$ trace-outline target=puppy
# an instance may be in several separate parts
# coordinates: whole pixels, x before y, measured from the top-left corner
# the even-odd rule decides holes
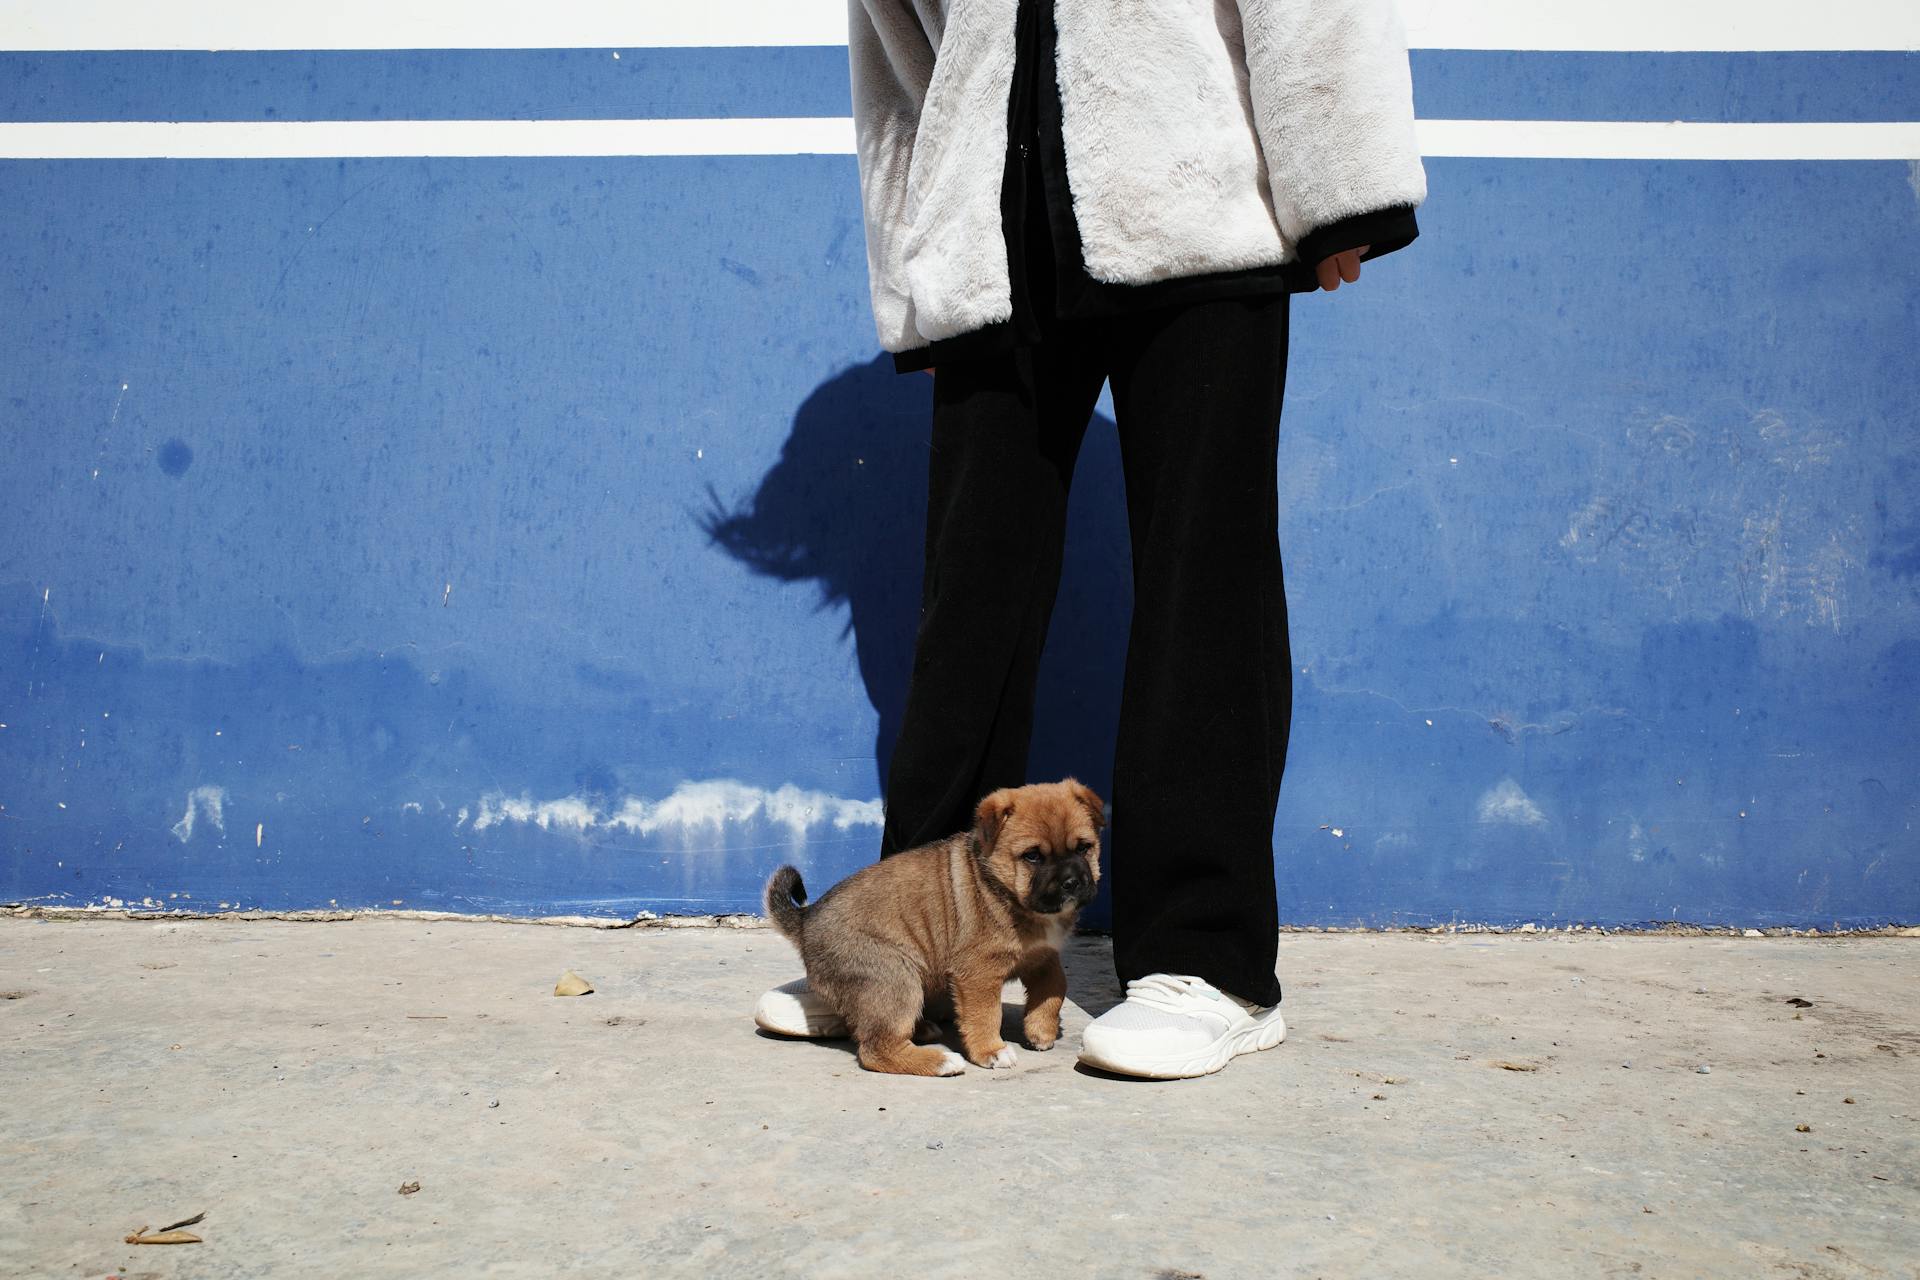
[[[1015,1053],[1000,1039],[1002,984],[1017,975],[1026,987],[1024,1033],[1030,1048],[1048,1050],[1057,1039],[1066,984],[1059,954],[1081,908],[1094,898],[1099,877],[1099,833],[1104,824],[1102,800],[1080,782],[1071,780],[995,791],[978,803],[973,830],[879,861],[840,882],[809,907],[799,871],[785,865],[771,876],[764,895],[768,916],[800,952],[811,988],[832,1004],[849,1023],[862,1067],[879,1072],[931,1076],[956,1075],[964,1069],[958,1055],[914,1040],[938,1036],[923,1015],[929,1003],[950,996],[966,1059],[979,1067],[1011,1067]]]

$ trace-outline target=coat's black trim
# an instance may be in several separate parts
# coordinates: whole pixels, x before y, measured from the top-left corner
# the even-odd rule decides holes
[[[1309,288],[1318,287],[1312,276],[1318,263],[1328,257],[1364,245],[1371,246],[1361,261],[1369,261],[1410,245],[1419,235],[1413,206],[1401,205],[1349,216],[1315,229],[1298,243],[1298,261],[1308,270]]]
[[[1012,323],[1003,321],[922,346],[893,354],[894,369],[898,373],[924,371],[941,363],[1002,353],[1014,346],[1014,327]]]

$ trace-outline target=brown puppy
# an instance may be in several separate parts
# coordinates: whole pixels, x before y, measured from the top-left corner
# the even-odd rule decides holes
[[[770,878],[764,896],[769,917],[801,953],[810,986],[847,1018],[863,1068],[881,1072],[935,1076],[960,1074],[961,1058],[939,1047],[913,1043],[934,1033],[923,1015],[928,1003],[950,995],[966,1059],[980,1067],[1013,1066],[1014,1053],[1000,1038],[1002,984],[1017,975],[1027,990],[1023,1032],[1031,1048],[1049,1050],[1057,1039],[1066,984],[1059,954],[1082,906],[1093,899],[1099,876],[1099,830],[1104,826],[1103,803],[1088,787],[1071,780],[996,791],[980,801],[973,830],[888,858],[845,879],[808,907],[799,871],[785,865]]]

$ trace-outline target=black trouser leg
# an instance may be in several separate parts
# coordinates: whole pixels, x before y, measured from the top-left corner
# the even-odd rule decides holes
[[[1291,713],[1290,657],[1277,530],[1276,456],[1287,347],[1286,297],[1213,301],[1129,318],[1113,326],[1112,381],[1122,448],[1134,564],[1135,600],[1114,768],[1113,900],[1116,968],[1123,982],[1155,971],[1198,975],[1231,993],[1262,1004],[1276,1003],[1277,908],[1271,837]]]
[[[1024,783],[1038,671],[1061,569],[1068,492],[1074,461],[1104,377],[1091,349],[1064,337],[1031,350],[943,365],[936,374],[923,601],[903,725],[888,770],[883,856],[969,828],[978,798],[996,788]]]

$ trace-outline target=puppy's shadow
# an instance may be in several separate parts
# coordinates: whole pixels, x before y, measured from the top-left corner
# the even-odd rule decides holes
[[[1072,1013],[1076,1008],[1089,1022],[1121,1002],[1125,995],[1113,972],[1111,948],[1107,938],[1080,936],[1070,940],[1063,963],[1068,983],[1068,1009],[1064,1010],[1062,1042],[1051,1053],[1070,1047],[1083,1023]],[[1001,1038],[1010,1044],[1025,1047],[1023,1000],[1016,987],[1009,987],[1003,995],[1001,1010]],[[829,1047],[852,1056],[856,1049],[851,1038],[817,1039],[784,1036],[756,1029],[756,1035],[769,1040],[806,1043]],[[927,1012],[943,1029],[940,1044],[959,1053],[961,1047],[950,1009],[935,1007]]]
[[[1070,941],[1062,961],[1068,984],[1068,1001],[1092,1019],[1098,1017],[1124,1000],[1124,991],[1114,972],[1111,942],[1108,938],[1080,935]]]
[[[759,1039],[790,1045],[828,1049],[842,1053],[853,1058],[856,1053],[855,1041],[847,1037],[828,1038],[818,1037],[791,1036],[772,1032],[756,1027],[755,1034]]]

